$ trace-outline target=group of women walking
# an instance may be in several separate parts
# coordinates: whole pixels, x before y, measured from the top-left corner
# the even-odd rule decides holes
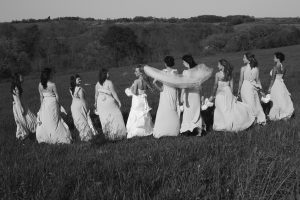
[[[98,81],[95,87],[95,112],[99,117],[103,134],[109,140],[117,140],[139,136],[147,136],[152,135],[156,138],[167,136],[176,136],[180,134],[191,134],[200,136],[206,128],[201,116],[201,85],[189,88],[179,89],[154,79],[151,83],[143,71],[143,66],[138,65],[134,72],[137,78],[130,87],[125,90],[126,94],[132,98],[132,104],[126,125],[121,112],[121,102],[114,88],[114,84],[109,78],[109,73],[107,69],[100,69]],[[260,96],[265,96],[267,92],[271,96],[272,106],[268,116],[270,120],[288,119],[294,114],[294,109],[290,94],[283,80],[287,70],[282,63],[285,59],[284,53],[277,52],[273,55],[275,64],[270,73],[271,79],[268,91],[264,94],[260,81],[258,63],[253,54],[247,52],[243,57],[244,66],[240,69],[240,78],[237,97],[233,93],[233,67],[226,59],[218,60],[218,71],[215,75],[215,80],[211,95],[208,99],[215,104],[213,130],[238,132],[247,129],[255,123],[263,125],[266,123],[266,116],[260,102]],[[21,85],[23,79],[20,74],[16,74],[12,82],[11,91],[13,98],[13,111],[17,129],[16,138],[23,139],[31,133],[36,131],[36,138],[38,142],[53,143],[71,143],[72,139],[70,130],[61,116],[61,112],[65,112],[64,108],[60,105],[55,83],[52,82],[52,70],[47,68],[42,71],[39,85],[40,101],[41,105],[37,117],[27,108],[23,106],[21,98],[23,91]],[[92,122],[86,99],[85,91],[81,85],[81,79],[78,74],[70,78],[70,94],[72,98],[71,110],[74,123],[82,141],[89,141],[93,136],[98,134]],[[147,100],[147,94],[148,90],[160,92],[159,104],[154,125],[150,113],[151,109]],[[198,66],[191,55],[183,55],[182,60],[183,64],[187,69],[183,71],[182,76],[188,78],[192,76],[192,69]],[[161,72],[168,75],[178,75],[173,57],[167,55],[164,60],[165,69]]]

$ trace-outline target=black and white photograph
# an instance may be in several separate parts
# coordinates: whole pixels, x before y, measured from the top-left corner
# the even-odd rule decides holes
[[[300,200],[300,0],[295,0],[226,0],[185,0],[49,0],[0,0],[0,200],[21,200],[25,199],[50,200],[189,200]]]

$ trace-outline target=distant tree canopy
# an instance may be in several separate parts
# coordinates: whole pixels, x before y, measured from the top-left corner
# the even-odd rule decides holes
[[[100,42],[104,45],[107,46],[111,53],[113,57],[115,62],[115,66],[119,67],[120,66],[120,62],[125,58],[127,58],[131,59],[133,63],[139,61],[139,56],[142,54],[143,50],[142,46],[138,43],[136,34],[135,34],[133,30],[127,27],[114,26],[110,26],[103,36]]]
[[[32,71],[38,72],[45,67],[54,68],[58,71],[70,71],[98,69],[100,67],[118,67],[140,63],[161,61],[164,56],[168,54],[179,57],[187,53],[195,55],[215,53],[219,51],[224,52],[247,50],[255,48],[270,48],[282,46],[300,44],[300,30],[289,23],[298,23],[296,18],[267,19],[253,23],[247,23],[257,19],[248,16],[238,15],[223,17],[211,15],[204,15],[185,19],[179,18],[164,18],[142,17],[100,20],[84,19],[77,17],[52,18],[48,17],[40,21],[32,20],[10,23],[0,23],[0,78],[8,78],[13,72],[20,72],[26,75]],[[284,25],[277,24],[284,21]]]

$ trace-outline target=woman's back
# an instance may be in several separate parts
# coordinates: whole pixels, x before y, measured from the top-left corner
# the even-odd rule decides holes
[[[251,68],[250,65],[246,65],[244,68],[244,80],[251,81],[256,81],[256,80],[258,76],[258,69],[257,67]]]

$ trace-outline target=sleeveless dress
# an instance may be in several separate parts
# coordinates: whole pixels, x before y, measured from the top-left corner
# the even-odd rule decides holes
[[[131,138],[137,136],[148,136],[152,134],[153,132],[153,126],[152,119],[150,113],[151,108],[149,107],[147,99],[147,94],[146,96],[145,90],[142,90],[138,89],[138,95],[132,95],[132,103],[126,126],[127,130],[127,138]]]
[[[266,117],[264,113],[263,109],[261,105],[260,100],[257,89],[255,88],[261,88],[261,84],[256,82],[255,78],[256,79],[258,75],[258,70],[256,67],[252,69],[251,68],[249,64],[248,64],[245,69],[244,74],[244,80],[242,84],[241,90],[241,94],[242,102],[246,103],[247,105],[251,107],[253,113],[256,118],[256,122],[259,124],[265,124],[266,122]]]
[[[213,130],[220,131],[225,131],[236,132],[244,130],[250,127],[255,121],[255,117],[252,112],[251,108],[246,104],[236,100],[236,97],[232,93],[230,86],[229,81],[219,81],[217,90],[216,95],[215,104],[214,117]]]
[[[276,74],[276,77],[270,92],[272,103],[272,107],[269,113],[269,118],[274,121],[283,119],[287,119],[291,117],[292,116],[294,112],[294,108],[293,103],[291,99],[291,95],[288,90],[284,82],[283,78],[283,74]],[[271,70],[270,75],[272,75],[272,71]]]
[[[97,132],[94,127],[91,120],[89,113],[90,115],[90,113],[87,108],[86,102],[85,100],[80,98],[78,93],[81,89],[84,93],[83,88],[79,87],[75,87],[73,95],[71,91],[72,100],[71,109],[74,124],[79,133],[79,135],[82,141],[89,141],[92,137],[92,136],[97,134]]]
[[[181,132],[191,131],[192,132],[194,128],[198,128],[202,129],[201,107],[201,103],[200,88],[186,88],[188,89],[184,89],[184,94],[183,99],[184,97],[183,110],[183,116],[180,131]],[[183,76],[187,76],[188,77],[190,75],[189,70],[185,70],[184,72],[183,70]]]
[[[56,99],[55,93],[52,91],[48,91],[44,90],[42,93],[43,95],[43,99],[40,110],[39,109],[38,116],[38,124],[36,132],[36,138],[39,143],[43,142],[52,144],[59,143],[65,143],[70,144],[72,139],[70,131],[67,125],[63,120],[61,117],[59,105]]]
[[[154,128],[153,135],[155,138],[159,138],[165,136],[178,136],[180,128],[179,108],[178,95],[178,91],[176,88],[170,87],[166,85],[163,85],[163,90],[160,94],[159,106],[158,107]],[[174,70],[171,71],[163,70],[167,73],[174,73]]]
[[[127,137],[125,136],[127,135],[123,117],[119,107],[116,102],[112,95],[112,93],[107,82],[108,81],[104,81],[103,86],[98,82],[97,85],[97,89],[99,93],[97,100],[97,113],[98,113],[102,128],[103,133],[107,139],[112,140],[119,140]]]
[[[36,116],[31,112],[28,108],[23,108],[21,104],[19,93],[17,89],[14,90],[13,99],[13,109],[14,119],[17,126],[16,134],[16,138],[19,139],[24,139],[31,133],[32,133],[36,132],[37,120]],[[22,115],[22,110],[24,109],[24,113]]]

